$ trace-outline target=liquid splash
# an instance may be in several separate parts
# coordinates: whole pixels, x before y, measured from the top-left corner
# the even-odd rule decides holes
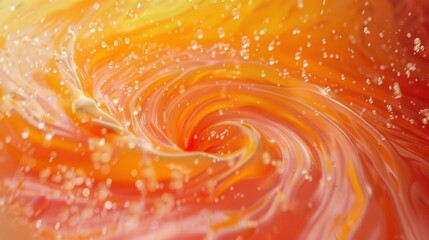
[[[429,83],[429,5],[423,1],[203,1],[5,1],[1,2],[0,69],[0,228],[4,236],[57,239],[183,239],[280,239],[424,239],[429,233]],[[8,224],[5,219],[14,219],[19,225]]]

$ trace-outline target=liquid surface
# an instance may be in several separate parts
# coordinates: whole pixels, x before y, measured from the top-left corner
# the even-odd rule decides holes
[[[11,237],[54,239],[388,239],[425,239],[429,234],[429,6],[424,0],[396,1],[391,0],[279,1],[58,1],[37,0],[33,1],[0,1],[0,232]]]

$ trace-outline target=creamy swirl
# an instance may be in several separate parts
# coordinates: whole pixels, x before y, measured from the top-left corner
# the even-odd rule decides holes
[[[175,239],[179,238],[240,239],[282,238],[291,239],[389,239],[393,238],[422,239],[428,234],[429,214],[429,162],[428,133],[429,109],[427,4],[403,1],[259,1],[49,1],[41,0],[2,4],[0,51],[0,178],[0,213],[2,217],[16,219],[32,237],[76,239],[89,238],[114,239]],[[12,226],[4,224],[4,232],[21,236],[11,230]]]

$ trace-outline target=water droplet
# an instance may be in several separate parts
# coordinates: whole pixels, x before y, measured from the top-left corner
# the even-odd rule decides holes
[[[89,146],[92,151],[91,158],[92,161],[95,169],[99,169],[104,166],[106,169],[108,163],[112,160],[113,148],[111,144],[110,143],[106,143],[104,138],[100,139],[94,139],[90,140]]]
[[[16,5],[14,4],[10,4],[9,7],[9,11],[13,12],[14,11],[16,10]]]
[[[264,152],[262,155],[262,159],[264,164],[267,165],[269,165],[271,162],[271,157],[269,153],[268,152]]]
[[[38,128],[40,129],[44,129],[45,127],[45,123],[43,122],[39,122],[37,125]]]
[[[110,201],[107,201],[104,203],[104,207],[108,210],[112,209],[113,205],[114,204]]]
[[[42,225],[42,220],[40,219],[38,220],[37,220],[35,225],[36,229],[40,229]]]
[[[159,215],[163,215],[169,212],[173,209],[174,205],[174,199],[172,195],[170,194],[165,193],[156,201],[155,206],[156,204],[157,214]]]
[[[303,0],[297,0],[297,6],[300,10],[301,9],[304,7],[304,3]]]
[[[109,190],[106,186],[102,185],[99,188],[98,193],[97,191],[98,196],[98,200],[102,201],[104,200],[109,196],[110,192]]]
[[[135,183],[136,188],[141,191],[142,190],[144,189],[144,184],[142,180],[137,180]]]
[[[422,123],[425,125],[427,125],[429,121],[429,108],[425,108],[427,109],[420,110],[420,112],[418,112],[424,116],[422,120]]]
[[[271,41],[268,46],[268,51],[273,51],[275,46],[275,42],[273,41]]]
[[[27,139],[29,137],[30,133],[28,129],[24,130],[21,134],[22,139]]]
[[[395,82],[393,86],[394,96],[395,99],[398,99],[402,97],[402,94],[399,83]]]
[[[197,37],[198,39],[202,39],[204,37],[204,33],[202,29],[198,29],[197,32]]]
[[[242,48],[248,48],[250,45],[250,40],[248,36],[244,36],[241,38],[242,44]]]
[[[182,189],[184,184],[183,174],[181,172],[177,171],[172,171],[171,173],[171,177],[172,181],[170,183],[170,189],[177,190]]]
[[[296,52],[295,55],[295,60],[297,61],[301,59],[301,52]]]
[[[240,10],[237,8],[233,8],[232,11],[232,15],[234,20],[238,20],[240,17]]]
[[[90,195],[90,189],[88,188],[84,188],[82,191],[82,196],[87,197]]]
[[[224,29],[221,27],[220,26],[217,30],[217,33],[219,38],[223,38],[225,35]]]
[[[421,43],[421,39],[417,37],[417,38],[414,39],[414,52],[419,52],[424,50],[424,46]]]
[[[185,87],[182,85],[180,85],[179,89],[179,93],[182,94],[186,93],[185,92]]]
[[[393,108],[392,105],[386,105],[386,109],[387,107],[388,112],[392,112]]]
[[[50,132],[52,133],[46,133],[45,136],[45,140],[47,141],[51,141],[53,139],[54,133]]]
[[[39,177],[42,179],[46,179],[50,176],[51,172],[51,168],[49,167],[48,167],[44,169],[39,172]]]

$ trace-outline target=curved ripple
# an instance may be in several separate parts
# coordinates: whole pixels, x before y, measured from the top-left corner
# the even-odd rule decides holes
[[[113,4],[81,1],[51,3],[39,1],[40,11],[34,13],[30,2],[10,6],[1,19],[5,26],[1,41],[0,121],[2,125],[0,144],[2,170],[0,203],[2,216],[17,217],[27,231],[46,238],[142,238],[149,239],[188,238],[300,238],[304,239],[359,238],[422,238],[427,235],[428,213],[428,133],[429,105],[426,97],[428,69],[426,53],[427,30],[424,24],[412,23],[408,38],[397,33],[403,28],[395,16],[413,22],[398,12],[400,4],[387,1],[345,1],[329,3],[275,2],[237,3],[158,1]],[[410,6],[411,16],[425,16],[417,7]]]

